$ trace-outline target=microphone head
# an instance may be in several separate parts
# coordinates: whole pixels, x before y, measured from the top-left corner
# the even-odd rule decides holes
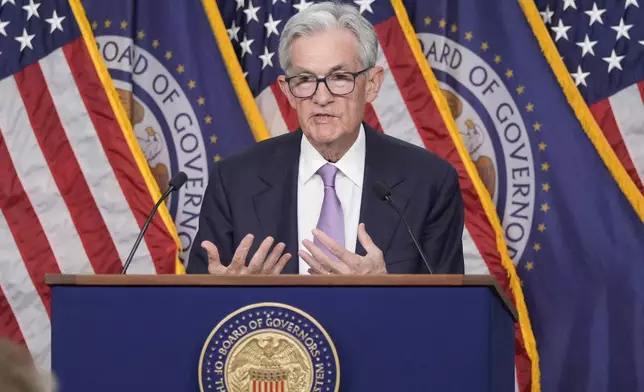
[[[170,180],[169,185],[171,187],[175,189],[173,190],[178,190],[184,185],[187,180],[187,175],[183,172],[181,171],[178,173]]]
[[[387,197],[391,195],[391,190],[383,183],[378,181],[374,184],[372,189],[378,198],[382,200],[386,200]]]

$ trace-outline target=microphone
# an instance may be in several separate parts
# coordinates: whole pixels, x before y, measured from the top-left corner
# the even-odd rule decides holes
[[[372,189],[373,191],[379,199],[386,201],[393,207],[400,217],[406,227],[408,232],[414,243],[424,263],[429,270],[430,274],[435,274],[417,240],[404,216],[397,206],[393,201],[391,197],[391,191],[386,185],[381,182],[376,182]]]
[[[142,239],[152,219],[158,208],[161,204],[172,192],[180,189],[184,185],[187,180],[187,176],[184,172],[180,171],[169,181],[169,186],[155,205],[144,224],[142,229],[139,234],[120,274],[125,274]]]

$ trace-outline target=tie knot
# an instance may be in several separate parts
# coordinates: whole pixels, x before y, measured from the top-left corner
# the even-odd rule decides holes
[[[318,168],[317,174],[321,177],[325,187],[335,187],[335,179],[338,169],[337,167],[331,164],[327,163],[319,169]]]

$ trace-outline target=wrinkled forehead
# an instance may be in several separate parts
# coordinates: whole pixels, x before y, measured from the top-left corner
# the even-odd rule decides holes
[[[338,71],[350,71],[354,72],[358,70],[360,66],[360,59],[358,47],[358,40],[352,32],[346,29],[329,29],[316,32],[309,35],[300,36],[294,39],[290,47],[290,55],[291,63],[290,74],[302,73],[304,72],[319,75],[325,75],[331,72]]]

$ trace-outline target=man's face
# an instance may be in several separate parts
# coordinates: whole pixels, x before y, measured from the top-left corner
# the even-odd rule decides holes
[[[352,92],[346,95],[332,94],[323,83],[319,84],[314,95],[309,98],[298,98],[292,95],[283,75],[279,77],[280,86],[292,106],[296,109],[300,125],[304,133],[314,145],[328,145],[357,132],[364,115],[365,105],[376,98],[382,79],[382,67],[376,67],[355,77],[355,86]],[[339,72],[354,72],[361,71],[362,67],[358,53],[357,38],[347,29],[333,29],[318,32],[308,37],[299,37],[291,45],[290,53],[292,66],[287,76],[304,75],[311,77],[322,77]]]

